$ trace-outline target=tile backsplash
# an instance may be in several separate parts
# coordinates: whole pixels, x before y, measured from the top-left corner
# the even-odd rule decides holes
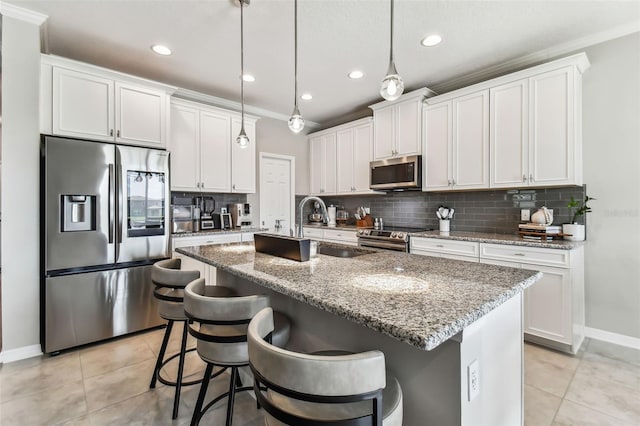
[[[455,209],[455,214],[450,224],[452,231],[465,231],[510,234],[517,233],[521,209],[529,209],[531,214],[543,206],[553,210],[555,224],[568,223],[570,219],[567,204],[572,196],[579,201],[584,199],[586,188],[578,187],[457,192],[390,192],[383,195],[339,196],[322,197],[328,207],[332,204],[349,212],[351,222],[355,222],[353,216],[358,206],[369,207],[373,217],[382,217],[386,225],[420,228],[438,228],[438,220],[434,212],[442,205]],[[305,215],[311,214],[313,202],[305,206]],[[303,197],[298,195],[296,199],[296,206]]]
[[[184,199],[193,199],[200,196],[211,197],[215,200],[215,212],[219,213],[222,206],[226,208],[228,204],[243,203],[247,202],[247,194],[225,193],[209,193],[187,192],[171,191],[171,198],[172,200],[176,197]]]

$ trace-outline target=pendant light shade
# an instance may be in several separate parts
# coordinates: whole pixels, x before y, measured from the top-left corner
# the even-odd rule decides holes
[[[241,71],[240,75],[241,87],[241,129],[239,134],[236,139],[236,143],[242,148],[246,148],[250,144],[250,140],[246,134],[244,126],[244,62],[243,39],[243,10],[246,3],[248,6],[248,1],[244,0],[240,0],[239,3],[240,8],[241,36]]]
[[[303,130],[305,124],[298,107],[297,82],[297,0],[294,0],[294,81],[294,108],[291,116],[288,121],[288,126],[291,131],[295,133],[298,133]]]
[[[380,93],[383,98],[387,100],[396,100],[401,96],[404,90],[404,84],[395,67],[393,52],[393,44],[394,0],[390,0],[391,4],[390,23],[391,21],[390,30],[390,56],[387,74],[383,80],[381,86]]]

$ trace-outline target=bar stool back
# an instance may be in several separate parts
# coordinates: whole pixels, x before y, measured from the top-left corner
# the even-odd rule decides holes
[[[402,424],[402,393],[398,380],[385,372],[384,354],[378,350],[346,355],[325,356],[297,353],[273,346],[269,341],[274,328],[272,309],[266,308],[257,314],[250,323],[248,331],[248,342],[250,365],[255,379],[254,389],[258,402],[266,410],[265,420],[267,425],[287,425],[304,426],[319,425],[347,426],[378,425],[393,426]]]
[[[213,399],[203,408],[209,380],[203,379],[191,424],[196,425],[207,410],[217,402],[228,396],[227,407],[226,425],[230,426],[232,422],[234,398],[237,391],[253,390],[251,386],[245,387],[239,386],[238,368],[249,364],[246,328],[254,315],[270,304],[269,296],[263,295],[256,295],[233,297],[212,297],[208,295],[208,289],[203,279],[197,279],[185,287],[185,314],[196,323],[189,326],[189,333],[196,337],[198,355],[208,364],[203,378],[209,377],[214,366],[229,367],[231,371],[229,390]],[[290,325],[285,316],[278,315],[274,340],[275,344],[284,345],[288,341]]]
[[[199,271],[191,271],[181,270],[181,258],[158,261],[152,266],[151,279],[155,286],[154,295],[158,302],[158,309],[160,316],[168,322],[151,380],[150,388],[155,388],[157,381],[169,386],[175,386],[175,391],[172,418],[176,419],[178,415],[180,394],[182,386],[197,385],[201,380],[183,382],[183,375],[185,356],[187,352],[186,346],[188,331],[188,320],[184,311],[184,288],[187,284],[200,276]],[[165,359],[165,354],[173,326],[176,321],[183,322],[181,350]],[[179,357],[177,377],[173,380],[167,379],[161,375],[161,370],[165,365],[176,357]],[[234,295],[235,291],[229,288],[221,286],[215,286],[220,297]]]

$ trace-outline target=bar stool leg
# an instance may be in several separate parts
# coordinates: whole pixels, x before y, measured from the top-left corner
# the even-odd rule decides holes
[[[204,401],[208,388],[209,383],[212,373],[214,366],[213,364],[207,363],[206,369],[203,378],[201,386],[191,422],[191,426],[196,426],[199,422],[202,408]]]
[[[232,424],[233,408],[235,396],[237,375],[238,375],[238,367],[232,367],[228,397],[227,411],[226,420],[226,426],[231,426]]]
[[[166,350],[170,336],[174,321],[175,320],[169,320],[166,328],[161,347],[154,370],[150,385],[150,388],[155,388],[158,375],[159,375],[159,371],[163,363]]]
[[[174,396],[173,414],[172,419],[176,419],[178,416],[179,402],[181,390],[183,372],[184,368],[184,364],[186,352],[186,345],[188,333],[188,321],[184,321],[183,331],[179,361],[176,385],[175,398]]]

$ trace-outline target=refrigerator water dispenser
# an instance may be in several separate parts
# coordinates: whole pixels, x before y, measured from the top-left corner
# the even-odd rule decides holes
[[[87,231],[92,231],[96,230],[96,222],[95,218],[96,214],[96,197],[91,195],[62,195],[62,232]]]

